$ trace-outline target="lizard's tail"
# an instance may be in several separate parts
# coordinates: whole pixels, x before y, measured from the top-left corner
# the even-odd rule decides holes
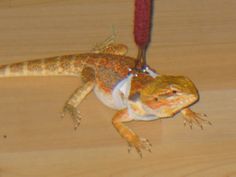
[[[76,57],[74,56],[63,56],[59,57],[55,57],[43,59],[34,60],[16,63],[4,65],[0,65],[0,77],[9,77],[30,76],[78,76],[81,70],[81,68],[76,65]]]

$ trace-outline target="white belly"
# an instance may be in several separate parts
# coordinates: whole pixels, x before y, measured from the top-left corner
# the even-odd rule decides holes
[[[112,108],[113,109],[119,110],[123,109],[127,107],[128,108],[128,112],[129,116],[133,118],[135,120],[146,120],[144,121],[154,120],[158,118],[153,114],[147,114],[149,113],[144,114],[140,114],[135,112],[131,107],[132,106],[125,106],[124,108],[124,105],[117,106],[115,103],[114,99],[111,94],[108,94],[104,93],[104,91],[100,89],[96,86],[95,85],[94,91],[97,97],[102,103],[108,107]],[[128,105],[130,104],[125,104]]]
[[[111,94],[108,94],[104,92],[104,91],[100,89],[96,86],[95,85],[94,92],[97,97],[102,103],[108,107],[112,108],[113,109],[119,110],[125,108],[123,107],[122,107],[115,105],[114,100]]]

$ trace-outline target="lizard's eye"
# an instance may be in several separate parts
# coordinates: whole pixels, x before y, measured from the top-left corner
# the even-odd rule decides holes
[[[175,94],[179,91],[176,90],[172,90],[172,93]]]
[[[157,96],[156,98],[155,96],[154,101],[156,101],[157,103],[158,99]]]

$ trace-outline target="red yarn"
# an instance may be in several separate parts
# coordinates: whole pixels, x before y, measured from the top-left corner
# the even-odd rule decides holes
[[[135,41],[138,46],[143,49],[146,48],[150,40],[150,36],[151,20],[151,0],[135,0],[135,10],[134,29],[134,33]]]

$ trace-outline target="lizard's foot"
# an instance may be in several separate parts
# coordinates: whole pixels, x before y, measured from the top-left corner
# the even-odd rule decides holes
[[[148,151],[151,152],[151,146],[152,146],[148,139],[138,137],[137,135],[134,135],[126,141],[128,141],[128,152],[130,152],[132,147],[134,147],[135,148],[137,152],[140,156],[142,159],[142,152],[141,150],[143,149]]]
[[[182,110],[181,113],[183,114],[184,118],[184,127],[185,125],[186,127],[187,123],[192,130],[193,124],[194,124],[198,126],[202,129],[203,129],[203,124],[207,124],[212,125],[212,123],[210,121],[206,120],[207,115],[206,114],[198,113],[193,112],[191,109],[185,108],[187,109]]]
[[[69,114],[71,117],[74,123],[74,128],[75,130],[79,127],[80,123],[82,117],[79,111],[78,109],[77,111],[77,108],[69,104],[65,104],[65,105],[61,114],[61,117],[64,118],[65,114],[69,113]]]
[[[113,125],[119,133],[123,139],[124,138],[127,142],[129,147],[128,150],[129,153],[131,149],[133,147],[134,147],[142,159],[142,154],[141,150],[143,149],[148,151],[151,152],[151,144],[148,140],[144,138],[140,138],[139,136],[126,126],[121,122],[127,122],[133,120],[133,118],[129,116],[127,108],[122,110],[118,111],[114,116],[112,120]]]

